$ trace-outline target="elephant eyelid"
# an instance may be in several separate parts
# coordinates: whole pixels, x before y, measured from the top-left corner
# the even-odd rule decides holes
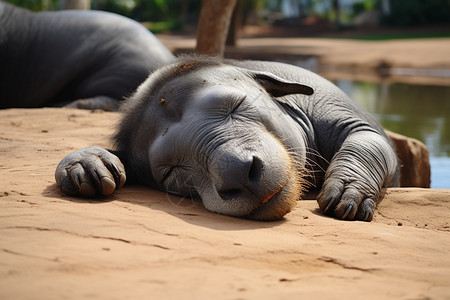
[[[229,114],[233,114],[241,105],[246,98],[247,96],[245,95],[236,100],[235,99],[231,99],[230,101],[233,105],[231,107],[231,111],[230,109]]]
[[[169,166],[171,167],[167,167],[164,172],[162,178],[161,182],[164,187],[164,183],[167,183],[167,181],[173,174],[176,167],[174,166]]]
[[[177,176],[180,176],[180,171],[185,170],[187,169],[184,166],[180,165],[174,165],[172,166],[168,166],[165,168],[161,182],[162,185],[167,187],[167,185],[174,182],[170,180],[176,179]]]

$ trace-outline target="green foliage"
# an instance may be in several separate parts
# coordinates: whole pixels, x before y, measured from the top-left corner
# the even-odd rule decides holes
[[[5,0],[3,1],[8,2],[17,6],[26,8],[33,11],[49,10],[53,10],[58,8],[58,4],[59,0]]]
[[[373,0],[367,0],[358,2],[352,4],[352,16],[354,17],[365,11],[371,10],[374,9],[375,3],[375,1]]]
[[[182,29],[182,25],[181,22],[177,21],[170,21],[166,22],[145,22],[143,23],[151,32],[156,33],[160,33],[166,31],[176,31]]]
[[[412,32],[410,33],[402,33],[370,34],[351,35],[347,35],[343,38],[348,39],[363,40],[372,41],[393,40],[402,39],[435,38],[450,38],[450,32],[444,32],[422,33],[416,33]],[[334,38],[333,36],[329,38]]]
[[[160,32],[166,30],[174,30],[181,29],[184,24],[189,23],[196,24],[201,6],[201,0],[111,0],[91,0],[91,9],[108,11],[123,15],[142,22],[149,22],[148,27],[155,32]],[[59,9],[59,4],[60,0],[4,0],[18,6],[23,7],[34,11],[49,10],[55,10]],[[254,2],[259,0],[244,0]]]
[[[196,23],[201,7],[201,0],[91,0],[92,9],[104,10],[113,12],[130,17],[139,21],[159,22],[159,28],[177,28],[187,22]],[[403,26],[437,24],[450,24],[450,0],[390,0],[390,6],[391,14],[382,18],[383,24],[390,26]],[[273,11],[279,9],[282,0],[238,0],[243,8],[244,18],[254,11]],[[44,10],[55,10],[59,8],[59,0],[3,0],[35,11]],[[333,0],[306,0],[308,13],[317,14],[319,6],[323,16],[332,20],[334,15],[332,4]],[[350,19],[362,12],[373,9],[380,9],[382,0],[362,0],[353,4]],[[341,11],[341,19],[348,18]]]
[[[133,18],[140,21],[165,22],[172,22],[172,23],[185,21],[184,18],[190,14],[199,14],[201,6],[201,0],[115,0],[91,0],[91,9],[102,10],[113,12]],[[55,10],[59,8],[59,0],[4,0],[15,5],[35,11],[46,10]]]
[[[384,18],[383,19],[384,24],[395,26],[403,26],[420,25],[450,23],[450,1],[446,0],[391,0],[391,15]]]
[[[186,17],[193,13],[198,15],[201,5],[201,0],[185,0],[181,1],[177,0],[91,0],[92,7],[93,9],[104,10],[114,12],[134,19],[140,21],[163,22],[158,25],[155,25],[156,27],[173,29],[174,28],[179,28],[183,22],[186,22]]]
[[[113,12],[123,15],[129,15],[134,7],[135,7],[135,1],[131,0],[132,1],[122,0],[91,0],[91,8],[97,10],[101,10]]]

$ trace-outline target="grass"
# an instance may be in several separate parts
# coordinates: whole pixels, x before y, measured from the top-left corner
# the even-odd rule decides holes
[[[143,25],[153,33],[157,34],[166,31],[175,31],[181,29],[182,25],[180,22],[172,21],[168,21],[166,22],[144,22]]]
[[[346,35],[338,38],[353,39],[357,40],[378,41],[388,40],[401,39],[407,39],[430,38],[450,38],[450,32],[436,32],[434,33],[390,33],[368,34],[364,34]]]

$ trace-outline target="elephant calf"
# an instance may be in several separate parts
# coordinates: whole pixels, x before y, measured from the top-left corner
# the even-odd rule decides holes
[[[116,149],[111,151],[96,147],[85,148],[70,154],[61,161],[56,170],[56,180],[64,192],[70,195],[94,196],[111,194],[125,183],[126,178],[173,194],[200,198],[206,209],[216,213],[259,220],[277,220],[293,209],[304,191],[311,187],[322,187],[317,201],[323,212],[341,219],[371,221],[381,187],[399,185],[398,159],[391,142],[380,125],[333,84],[312,72],[290,65],[272,62],[224,60],[192,56],[186,56],[155,71],[123,105],[123,116],[114,138]]]

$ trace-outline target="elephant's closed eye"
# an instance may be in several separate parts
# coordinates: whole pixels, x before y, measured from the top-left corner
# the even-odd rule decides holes
[[[228,114],[231,115],[236,112],[236,110],[240,107],[243,102],[247,97],[245,94],[244,96],[240,97],[237,99],[231,99],[227,102],[230,103],[230,108]]]

